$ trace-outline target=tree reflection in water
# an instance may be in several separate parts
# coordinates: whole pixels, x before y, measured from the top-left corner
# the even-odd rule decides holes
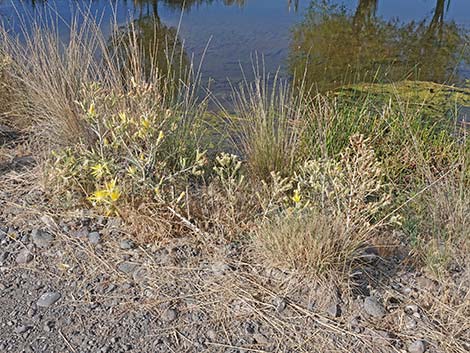
[[[305,71],[307,84],[315,84],[319,90],[331,89],[347,83],[395,81],[405,79],[416,79],[440,82],[444,82],[450,79],[453,71],[464,58],[463,51],[467,36],[454,22],[444,22],[444,15],[450,0],[437,0],[432,18],[417,22],[404,23],[397,21],[387,21],[377,16],[378,0],[360,0],[354,12],[350,13],[345,8],[328,1],[313,1],[303,21],[294,28],[290,49],[289,64],[291,72],[301,76]]]
[[[177,28],[168,26],[161,21],[159,14],[159,5],[163,4],[168,7],[176,9],[189,9],[193,7],[205,3],[212,3],[218,0],[133,0],[132,3],[135,10],[136,18],[130,25],[122,26],[114,36],[110,42],[116,48],[117,56],[121,62],[123,67],[134,64],[128,60],[128,53],[131,45],[138,48],[142,51],[144,60],[142,67],[142,73],[146,75],[154,74],[157,69],[161,77],[170,76],[175,82],[187,76],[189,67],[189,59],[184,50],[183,44],[179,37]],[[245,5],[246,0],[223,0],[223,3],[228,6],[236,5],[242,7]],[[298,5],[298,0],[294,0],[294,6]],[[131,68],[134,73],[136,68]]]
[[[186,77],[187,73],[189,60],[182,43],[178,37],[178,33],[177,28],[168,26],[161,21],[158,11],[158,0],[133,0],[136,13],[136,18],[131,22],[118,28],[111,38],[109,44],[113,48],[115,55],[124,74],[140,75],[139,79],[145,79],[150,75],[157,75],[163,79],[167,78],[176,82]],[[137,51],[142,54],[137,56],[130,54]]]

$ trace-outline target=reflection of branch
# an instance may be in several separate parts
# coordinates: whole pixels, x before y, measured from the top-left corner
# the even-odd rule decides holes
[[[431,37],[437,34],[440,39],[442,36],[442,32],[444,21],[445,10],[445,6],[446,0],[437,0],[437,1],[433,17],[430,22],[428,33]],[[448,8],[450,4],[450,0],[448,0],[447,3],[448,4],[447,8]]]
[[[158,1],[160,0],[134,0],[134,8],[139,8],[140,12],[139,16],[140,18],[149,16],[151,11],[150,10],[150,5],[152,9],[152,13],[155,18],[159,18],[158,9]],[[143,14],[143,7],[147,5],[146,14]]]
[[[467,33],[459,29],[455,22],[443,21],[451,0],[433,0],[434,10],[424,21],[417,23],[413,21],[406,23],[394,20],[388,21],[376,13],[379,0],[359,0],[351,13],[344,7],[336,6],[337,2],[333,0],[331,5],[327,0],[312,0],[314,5],[308,11],[303,21],[294,27],[289,54],[289,68],[292,75],[306,72],[305,77],[306,85],[325,91],[346,83],[392,81],[400,80],[404,78],[443,82],[448,80],[451,73],[462,59],[462,47],[465,43]]]
[[[299,2],[299,0],[288,0],[288,5],[289,11],[291,10],[292,2],[292,1],[294,2],[293,6],[294,10],[294,12],[298,12]]]
[[[353,20],[354,25],[359,31],[366,25],[370,24],[370,23],[376,15],[377,10],[377,6],[378,0],[359,0],[359,1]]]

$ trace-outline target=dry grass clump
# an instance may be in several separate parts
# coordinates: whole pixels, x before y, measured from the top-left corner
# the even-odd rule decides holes
[[[144,109],[138,114],[147,114],[149,109],[156,108],[163,110],[176,107],[180,112],[187,113],[188,107],[194,108],[195,85],[189,82],[189,78],[194,76],[191,67],[182,55],[176,55],[165,45],[173,45],[175,39],[163,38],[150,43],[141,38],[141,29],[132,24],[120,28],[114,23],[114,33],[108,38],[101,30],[100,25],[93,15],[84,11],[77,14],[68,26],[68,38],[62,38],[55,22],[62,21],[46,11],[34,17],[24,19],[20,23],[20,35],[12,34],[5,25],[0,26],[0,40],[3,56],[9,59],[11,63],[6,72],[15,83],[15,101],[11,112],[19,119],[23,119],[29,126],[34,125],[36,133],[49,138],[54,144],[71,145],[79,143],[93,143],[97,138],[83,115],[82,102],[90,99],[96,91],[95,83],[99,88],[99,94],[122,99],[121,106],[126,104],[125,98],[128,93],[135,94],[136,89],[146,90],[147,86],[152,87],[151,92],[146,92],[146,107],[133,105],[130,109],[134,112],[140,108]],[[158,66],[167,52],[164,69]]]
[[[0,110],[0,122],[4,121],[5,119],[4,115],[8,112],[9,108],[10,100],[8,89],[6,82],[6,79],[5,68],[8,64],[6,58],[2,55],[0,53]]]
[[[378,219],[379,214],[389,204],[391,195],[382,181],[383,173],[374,153],[362,136],[352,136],[351,147],[346,150],[339,161],[329,160],[307,160],[292,180],[291,207],[273,220],[261,225],[255,236],[260,255],[279,265],[296,268],[306,268],[312,272],[322,272],[333,269],[343,269],[346,264],[353,260],[359,248],[372,238],[379,226],[395,221],[396,219]]]
[[[307,112],[306,97],[303,88],[295,88],[284,82],[276,76],[272,77],[264,73],[259,73],[259,68],[255,67],[255,78],[253,83],[246,82],[237,89],[233,89],[232,96],[235,114],[225,113],[225,117],[232,130],[231,136],[233,143],[247,162],[247,166],[251,174],[256,178],[267,179],[273,171],[286,175],[291,173],[300,152],[300,137]]]
[[[12,64],[11,60],[8,56],[4,54],[0,47],[0,124],[5,124],[18,126],[16,127],[20,128],[24,127],[22,126],[12,119],[13,111],[12,107],[16,98],[14,94],[14,82],[10,76],[8,71]]]
[[[96,60],[92,60],[99,44],[92,31],[84,31],[79,29],[73,24],[70,33],[70,44],[64,44],[53,28],[44,28],[42,23],[33,21],[31,31],[23,33],[24,39],[15,36],[2,26],[0,30],[0,38],[3,52],[11,58],[12,64],[8,69],[9,76],[16,81],[17,86],[16,99],[11,109],[18,124],[21,120],[22,125],[34,126],[36,131],[48,136],[56,142],[67,143],[78,143],[81,139],[87,141],[92,138],[86,127],[85,123],[80,119],[78,108],[75,102],[80,99],[79,94],[81,86],[91,80],[94,75],[98,75]],[[91,26],[91,22],[86,25]]]
[[[346,261],[351,259],[351,255],[357,250],[359,244],[347,236],[342,220],[321,213],[309,212],[302,214],[293,214],[264,223],[256,233],[255,245],[258,252],[267,262],[276,267],[293,269],[318,274],[323,274],[329,270],[343,268]]]
[[[430,186],[423,195],[415,200],[412,205],[413,215],[410,219],[406,229],[411,238],[414,249],[426,266],[437,275],[442,275],[450,271],[461,268],[465,268],[469,265],[468,254],[470,250],[470,195],[468,185],[463,179],[460,172],[455,172],[446,177],[430,182]]]

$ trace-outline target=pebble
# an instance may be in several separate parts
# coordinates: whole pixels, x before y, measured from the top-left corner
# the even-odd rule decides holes
[[[206,332],[206,337],[211,341],[216,341],[217,337],[217,335],[215,331],[211,329]]]
[[[122,240],[119,244],[120,248],[124,250],[127,250],[135,248],[135,243],[131,240]]]
[[[282,313],[286,308],[287,304],[285,299],[281,297],[276,297],[275,299],[274,297],[273,304],[275,305],[275,309],[277,313]]]
[[[131,274],[132,273],[136,270],[137,266],[138,265],[128,262],[123,262],[118,265],[118,270],[127,274]]]
[[[100,243],[101,239],[101,237],[99,233],[97,232],[90,232],[88,235],[88,239],[90,243],[95,245]]]
[[[164,311],[161,317],[162,320],[168,323],[174,321],[177,317],[177,311],[174,309],[168,309]]]
[[[255,333],[253,336],[253,339],[259,344],[265,345],[269,343],[268,339],[264,335],[259,333]]]
[[[385,314],[385,310],[381,303],[379,302],[377,298],[373,296],[370,296],[365,298],[364,303],[364,309],[367,314],[373,317],[380,318],[382,318]]]
[[[408,346],[408,352],[411,353],[424,353],[426,349],[425,346],[424,342],[421,340],[417,340],[413,342]]]
[[[417,324],[416,320],[411,317],[407,316],[406,316],[404,321],[404,325],[406,329],[411,330],[412,330],[416,329],[417,325]]]
[[[332,318],[336,318],[341,316],[341,309],[339,304],[335,303],[328,307],[326,311],[328,315],[332,317]]]
[[[41,296],[36,303],[38,307],[49,307],[55,303],[61,298],[61,294],[57,292],[47,292],[41,295]]]
[[[405,310],[406,313],[411,315],[412,314],[417,313],[418,311],[418,306],[414,304],[409,304],[411,305],[407,305],[404,310]]]
[[[28,325],[20,325],[22,326],[18,326],[15,330],[16,335],[17,334],[21,334],[25,333],[31,329],[32,327]]]
[[[52,235],[44,231],[38,229],[34,229],[31,234],[32,240],[35,245],[40,248],[47,248],[51,246],[53,239],[54,239]]]
[[[33,256],[31,253],[28,249],[22,249],[18,254],[16,258],[16,263],[19,264],[24,264],[28,263],[33,260]]]

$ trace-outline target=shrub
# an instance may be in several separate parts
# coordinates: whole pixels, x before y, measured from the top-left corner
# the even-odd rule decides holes
[[[98,83],[83,88],[82,96],[87,98],[78,103],[81,108],[80,118],[93,133],[93,143],[81,143],[56,152],[51,175],[55,180],[65,184],[63,189],[76,191],[84,195],[94,206],[101,206],[108,212],[119,212],[119,203],[125,201],[137,204],[151,200],[158,203],[177,203],[183,200],[190,179],[199,177],[204,171],[206,160],[204,151],[198,149],[198,132],[194,112],[165,109],[158,88],[149,83],[135,83],[125,95],[102,89]],[[192,130],[184,125],[192,118]]]
[[[308,158],[336,158],[349,143],[349,138],[355,134],[360,134],[369,139],[369,143],[375,151],[377,157],[383,164],[384,175],[390,183],[394,184],[403,191],[417,183],[421,183],[424,177],[419,166],[424,163],[430,164],[435,175],[452,165],[458,157],[459,144],[455,136],[456,129],[449,116],[430,116],[424,109],[425,102],[413,103],[407,102],[398,97],[389,97],[388,102],[364,95],[350,96],[346,94],[335,97],[316,97],[312,102],[305,129],[302,135],[302,150],[306,152]]]
[[[389,203],[391,198],[387,185],[383,185],[383,174],[381,167],[367,141],[361,136],[352,136],[350,147],[343,152],[340,160],[307,160],[295,175],[292,181],[293,189],[288,208],[271,222],[263,223],[256,232],[255,239],[261,255],[277,265],[307,269],[316,273],[338,268],[353,260],[359,248],[372,238],[378,228],[397,221],[397,217],[384,219],[378,217]]]
[[[69,40],[62,41],[54,24],[47,16],[30,18],[28,28],[22,28],[21,39],[8,31],[4,26],[0,28],[1,51],[12,63],[5,68],[5,73],[16,82],[10,86],[17,98],[12,104],[11,111],[29,125],[35,135],[48,145],[45,150],[53,151],[46,169],[50,188],[60,206],[70,206],[82,201],[105,214],[118,214],[131,223],[136,224],[137,214],[148,215],[146,221],[154,222],[156,218],[174,218],[186,201],[193,181],[202,176],[206,162],[205,149],[201,141],[206,104],[204,99],[198,100],[196,96],[198,74],[193,72],[183,53],[183,48],[177,47],[178,54],[171,54],[164,60],[167,51],[164,45],[169,43],[173,50],[181,43],[177,40],[147,43],[151,33],[144,35],[138,22],[128,26],[126,31],[116,26],[117,32],[108,39],[94,18],[85,13],[82,17],[76,16],[70,25]],[[168,31],[168,36],[177,34]]]

